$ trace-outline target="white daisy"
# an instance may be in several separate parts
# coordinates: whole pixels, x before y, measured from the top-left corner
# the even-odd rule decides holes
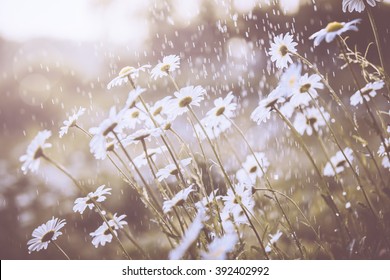
[[[205,130],[207,135],[210,139],[211,140],[218,138],[221,134],[228,130],[232,125],[230,121],[224,117],[220,117],[216,119],[214,116],[207,116],[204,118],[200,120],[202,127],[197,123],[196,125],[195,123],[195,128],[194,137],[198,136],[202,142],[203,140],[207,139],[207,138],[203,130],[204,129]]]
[[[273,43],[271,43],[271,46],[269,50],[268,54],[271,55],[271,61],[274,62],[276,61],[276,67],[279,68],[286,68],[288,65],[288,63],[292,63],[292,60],[290,56],[292,51],[293,53],[297,51],[296,47],[297,43],[293,41],[293,36],[288,33],[284,34],[286,35],[281,34],[275,37]]]
[[[125,110],[121,110],[117,115],[116,113],[116,109],[114,105],[110,110],[108,118],[102,121],[98,127],[93,127],[88,130],[93,136],[89,144],[91,153],[95,156],[96,159],[100,159],[102,160],[106,158],[107,154],[107,143],[106,138],[111,132],[120,133],[121,126],[119,125],[122,119],[122,115],[124,114]]]
[[[52,240],[56,240],[62,234],[59,230],[64,227],[66,223],[65,220],[60,220],[57,218],[52,217],[52,219],[36,228],[33,232],[31,237],[34,237],[27,242],[29,253],[33,251],[39,251],[43,249],[47,249],[48,245]]]
[[[227,211],[231,211],[232,212],[236,211],[240,212],[242,211],[241,204],[251,213],[255,204],[252,191],[253,188],[252,185],[247,184],[243,183],[239,183],[234,185],[235,194],[231,189],[226,190],[228,191],[227,192],[226,196],[221,197],[225,203],[225,207]]]
[[[218,189],[213,190],[215,191],[210,192],[209,196],[207,196],[203,197],[200,201],[196,202],[195,205],[197,209],[203,209],[210,206],[211,205],[216,201],[220,200],[223,197],[219,195],[216,195],[218,191]]]
[[[135,129],[137,125],[142,123],[143,122],[147,119],[147,114],[140,110],[138,104],[137,106],[124,110],[122,117],[121,126],[122,130],[126,128],[131,130]]]
[[[257,178],[261,178],[264,174],[263,175],[263,171],[266,172],[270,164],[267,158],[264,153],[259,152],[255,152],[255,156],[251,155],[248,155],[245,161],[242,166],[243,168],[238,170],[236,174],[237,179],[240,183],[255,184]],[[259,166],[260,163],[261,169]],[[259,164],[257,162],[258,160]]]
[[[268,96],[260,101],[259,104],[251,114],[251,119],[257,123],[259,125],[262,121],[266,122],[266,120],[270,118],[270,116],[271,112],[276,104],[282,100],[283,92],[282,92],[280,87],[278,87],[272,91]]]
[[[219,238],[220,237],[215,237],[213,241],[209,244],[207,252],[201,252],[201,257],[202,259],[211,260],[224,260],[229,252],[232,252],[237,243],[238,239],[237,234],[233,233],[226,233],[225,235]]]
[[[363,96],[367,102],[371,99],[369,98],[375,97],[377,93],[376,91],[381,89],[384,87],[385,83],[382,81],[375,81],[377,82],[369,83],[361,89],[355,92],[350,98],[350,103],[352,106],[356,106],[359,104],[363,104]]]
[[[180,58],[176,55],[170,55],[164,57],[162,62],[158,63],[151,71],[151,77],[156,80],[158,78],[160,78],[164,76],[167,76],[169,73],[174,71],[180,67]]]
[[[385,139],[385,143],[381,143],[380,148],[379,146],[378,152],[377,152],[380,157],[382,157],[388,154],[386,153],[389,152],[390,152],[390,138],[386,138],[388,139]]]
[[[318,97],[317,89],[322,89],[325,87],[324,86],[321,82],[321,78],[320,76],[316,74],[310,75],[310,77],[307,73],[302,76],[301,76],[299,80],[298,85],[292,97],[291,98],[291,102],[295,107],[304,106],[308,106],[310,101],[314,98]]]
[[[165,146],[160,146],[162,147],[147,149],[147,154],[150,159],[153,162],[155,162],[158,154],[161,154],[167,151],[167,147]],[[144,153],[142,153],[142,154],[134,158],[133,163],[138,167],[136,168],[140,168],[147,165],[147,161],[146,154]]]
[[[136,78],[140,75],[139,74],[140,71],[144,71],[152,66],[148,65],[143,65],[142,67],[136,68],[129,66],[127,66],[121,69],[117,77],[115,77],[112,81],[111,80],[107,86],[108,90],[116,86],[120,86],[125,83],[129,82],[129,77],[132,79]]]
[[[78,119],[81,116],[85,113],[86,109],[81,107],[80,107],[78,111],[74,110],[73,115],[71,115],[68,119],[63,122],[64,125],[60,128],[59,135],[60,139],[61,138],[66,134],[67,134],[70,127],[74,127],[75,126]]]
[[[367,1],[361,0],[343,0],[342,5],[342,9],[345,14],[348,8],[348,12],[358,11],[359,13],[365,10],[365,2],[367,2],[371,7],[375,7],[377,2],[381,2],[384,0],[365,0]]]
[[[23,163],[21,169],[25,175],[28,171],[35,172],[38,170],[40,163],[40,158],[44,155],[43,153],[44,149],[52,147],[53,146],[49,143],[45,143],[47,139],[51,136],[51,131],[47,130],[43,130],[45,131],[39,131],[37,135],[32,141],[27,148],[26,154],[21,156],[19,159]]]
[[[92,199],[96,202],[102,202],[106,200],[106,195],[111,195],[111,190],[113,189],[109,188],[104,189],[106,185],[100,185],[95,192],[90,192],[86,197],[78,198],[75,200],[73,210],[75,212],[80,212],[80,214],[83,214],[84,210],[88,207],[89,209],[93,209],[94,205],[92,201]]]
[[[324,176],[328,176],[331,177],[344,171],[349,165],[346,159],[347,158],[349,162],[352,163],[353,159],[353,150],[347,147],[343,150],[346,158],[344,156],[342,152],[338,151],[335,156],[331,157],[330,162],[327,163],[325,167],[323,172]]]
[[[193,189],[194,185],[190,185],[190,186],[180,191],[170,200],[168,200],[164,201],[163,206],[163,212],[166,214],[170,212],[173,208],[175,206],[182,206],[187,199],[190,193],[196,190]]]
[[[125,109],[126,108],[130,109],[132,108],[136,105],[136,101],[142,93],[146,91],[147,90],[138,86],[137,87],[129,92],[128,97],[126,101]]]
[[[156,174],[157,177],[160,182],[168,177],[173,175],[177,175],[179,172],[175,164],[170,164],[165,167],[161,169],[158,170]],[[180,160],[178,163],[180,170],[190,164],[192,160],[191,158],[185,158],[187,159]]]
[[[177,92],[174,93],[175,97],[172,101],[170,105],[168,110],[169,114],[170,115],[174,118],[177,116],[179,116],[188,111],[188,106],[200,106],[200,102],[204,99],[204,96],[206,92],[205,89],[200,86],[189,86],[181,89]]]
[[[280,88],[284,94],[285,97],[288,97],[292,95],[297,89],[299,85],[299,81],[301,77],[301,74],[302,66],[303,65],[294,63],[295,64],[291,64],[288,68],[281,76],[279,84]]]
[[[90,233],[90,235],[93,239],[92,238],[92,243],[96,248],[100,245],[104,247],[106,243],[110,243],[112,240],[112,236],[111,232],[106,223],[104,223],[94,232]],[[122,215],[118,217],[116,217],[116,212],[113,217],[113,219],[109,220],[108,223],[112,230],[115,235],[117,235],[117,230],[123,228],[123,226],[127,224],[127,222],[126,221],[122,221],[126,216],[127,215]]]
[[[185,232],[179,245],[169,253],[169,259],[173,260],[177,260],[182,258],[188,249],[197,239],[200,233],[204,226],[204,224],[203,224],[208,218],[205,211],[198,211],[198,212],[192,223],[187,229]]]
[[[272,250],[272,245],[276,243],[283,234],[279,229],[274,235],[270,234],[270,236],[269,234],[270,240],[268,244],[265,249],[266,253],[270,253]]]
[[[302,135],[306,134],[310,136],[313,134],[313,131],[317,133],[320,132],[320,127],[326,125],[326,123],[320,112],[317,108],[307,108],[302,112],[298,112],[295,117],[294,122],[293,124],[296,130]],[[321,107],[320,109],[322,113],[326,120],[327,122],[330,118],[330,115]]]
[[[356,19],[346,23],[344,22],[337,22],[335,21],[330,23],[324,28],[310,36],[309,39],[314,39],[314,45],[315,47],[319,45],[324,39],[328,43],[334,40],[336,36],[340,35],[348,31],[358,31],[358,28],[356,26],[357,23],[360,23],[361,19]]]
[[[143,129],[140,129],[135,132],[124,139],[123,138],[122,143],[125,147],[131,144],[135,144],[139,142],[140,141],[151,140],[150,137],[156,137],[161,136],[162,132],[161,129],[157,128],[147,128]]]
[[[234,117],[234,111],[235,111],[237,107],[237,103],[234,102],[235,97],[232,92],[229,92],[225,98],[220,97],[215,100],[214,101],[214,108],[207,112],[207,116],[209,116],[211,121],[214,122],[219,122],[219,119],[223,119],[228,118],[230,119]]]

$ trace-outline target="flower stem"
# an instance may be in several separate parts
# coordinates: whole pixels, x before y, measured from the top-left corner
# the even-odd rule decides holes
[[[53,243],[61,253],[65,256],[67,260],[71,260],[67,254],[65,252],[57,243],[55,240],[51,240]]]

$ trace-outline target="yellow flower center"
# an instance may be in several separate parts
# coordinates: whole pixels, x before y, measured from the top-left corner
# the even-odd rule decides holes
[[[153,116],[155,116],[159,115],[162,111],[163,107],[161,106],[159,107],[153,112]]]
[[[127,67],[122,68],[120,71],[118,76],[120,77],[124,77],[127,76],[132,73],[135,69],[136,68],[129,66],[125,66]]]
[[[52,230],[48,231],[50,232],[45,233],[41,240],[41,242],[46,242],[50,241],[53,237],[54,235],[54,231]]]
[[[103,136],[107,136],[112,130],[113,132],[113,130],[117,125],[117,123],[115,122],[112,124],[103,132]]]
[[[168,73],[170,69],[170,65],[168,64],[163,65],[160,69],[161,69],[161,71]]]
[[[288,50],[287,46],[283,45],[281,45],[279,49],[280,54],[283,56],[287,55],[288,51]]]
[[[254,166],[250,168],[249,173],[255,173],[257,169],[257,166]]]
[[[311,87],[311,84],[309,83],[302,85],[300,89],[300,93],[304,93],[308,92]]]
[[[339,30],[345,26],[341,23],[335,21],[330,23],[329,23],[326,28],[326,30],[329,34],[329,32],[334,32]]]
[[[139,114],[139,111],[134,111],[131,115],[132,118],[138,118]]]
[[[224,106],[219,108],[218,109],[215,114],[217,116],[219,116],[223,114],[225,110],[225,107]]]
[[[180,100],[179,105],[179,106],[183,108],[183,107],[187,107],[192,101],[192,97],[188,96]]]

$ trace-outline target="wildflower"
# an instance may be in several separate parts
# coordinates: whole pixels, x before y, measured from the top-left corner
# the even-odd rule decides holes
[[[278,87],[272,91],[268,96],[259,102],[259,104],[252,113],[251,115],[251,119],[257,123],[259,125],[262,121],[266,122],[266,120],[270,118],[270,114],[276,104],[282,100],[282,98],[283,92],[282,92],[280,87]]]
[[[76,124],[77,119],[84,114],[86,109],[81,107],[80,107],[78,111],[76,112],[74,109],[73,115],[71,115],[68,119],[63,122],[64,125],[60,128],[59,137],[61,138],[66,134],[67,134],[70,127],[74,127]]]
[[[119,86],[128,82],[129,82],[129,78],[133,79],[138,77],[140,71],[144,71],[152,66],[148,65],[143,65],[142,67],[136,68],[129,66],[127,66],[121,69],[117,77],[116,77],[108,83],[107,88],[109,91],[112,87]]]
[[[164,57],[162,62],[158,63],[151,71],[151,77],[156,80],[161,77],[166,76],[171,72],[172,72],[179,68],[180,64],[180,58],[176,55],[170,55]]]
[[[92,199],[96,202],[102,202],[106,200],[106,196],[104,195],[108,195],[111,194],[111,188],[104,189],[106,185],[100,185],[95,192],[90,192],[86,197],[78,198],[75,200],[73,210],[75,212],[80,212],[80,214],[83,214],[84,210],[88,207],[89,209],[93,209],[94,205]]]
[[[237,171],[236,176],[238,181],[242,183],[255,184],[257,178],[261,178],[264,174],[263,171],[266,172],[270,164],[267,158],[264,153],[260,153],[258,152],[254,154],[256,155],[250,155],[248,156],[243,164],[243,168]],[[260,163],[261,169],[259,166]]]
[[[356,26],[357,23],[360,23],[361,19],[356,19],[346,23],[344,22],[337,22],[335,21],[330,23],[324,28],[310,36],[309,39],[314,39],[314,45],[315,47],[319,45],[324,39],[328,43],[334,40],[336,36],[340,35],[348,31],[358,31],[358,28]]]
[[[380,157],[382,157],[386,155],[387,155],[388,152],[390,152],[390,138],[386,138],[388,139],[385,139],[385,143],[382,142],[378,150],[378,152],[377,152]]]
[[[137,87],[129,92],[128,97],[126,101],[126,103],[125,108],[129,109],[133,108],[136,104],[136,101],[142,93],[146,91],[147,90],[138,86]]]
[[[164,201],[163,206],[163,212],[166,214],[170,212],[174,206],[181,206],[187,199],[190,193],[194,191],[193,186],[194,188],[194,185],[190,185],[190,186],[180,191],[170,200],[168,200]]]
[[[143,129],[140,129],[132,134],[128,136],[124,139],[123,138],[122,143],[125,147],[129,145],[134,143],[138,143],[140,141],[145,141],[146,139],[150,140],[149,136],[150,137],[157,137],[161,135],[162,133],[161,129],[157,128],[147,128]]]
[[[266,253],[268,253],[272,251],[272,245],[276,243],[282,235],[283,233],[279,230],[273,235],[270,234],[269,237],[271,238],[268,244],[265,249]]]
[[[344,171],[346,167],[348,167],[349,166],[347,160],[347,158],[350,163],[352,163],[353,159],[353,150],[347,147],[343,151],[345,155],[345,158],[341,151],[338,151],[335,156],[331,157],[330,162],[327,163],[325,167],[323,172],[325,177],[326,176],[334,176]]]
[[[288,63],[292,63],[292,60],[290,56],[292,52],[293,53],[297,51],[296,50],[297,43],[293,41],[293,36],[288,33],[284,34],[286,35],[281,34],[275,37],[273,43],[271,43],[271,46],[269,50],[268,54],[271,55],[271,61],[274,62],[276,61],[276,67],[279,68],[286,68],[288,65]]]
[[[140,124],[147,119],[147,115],[139,109],[138,110],[138,106],[136,106],[130,109],[124,110],[123,114],[123,118],[121,122],[121,127],[122,129],[126,128],[131,129],[135,129],[138,124]]]
[[[147,154],[150,159],[153,162],[155,162],[158,154],[161,154],[167,151],[167,147],[166,146],[162,146],[157,148],[151,149],[147,149]],[[135,165],[139,168],[140,168],[143,166],[147,165],[147,161],[146,154],[144,153],[142,153],[142,154],[136,157],[133,161]]]
[[[234,212],[234,210],[238,210],[240,213],[242,209],[242,206],[250,212],[252,212],[253,208],[255,204],[253,197],[252,190],[252,185],[250,185],[243,183],[237,183],[239,184],[235,184],[234,188],[235,192],[234,193],[232,189],[228,189],[226,196],[225,195],[222,199],[224,200],[226,210],[229,211]]]
[[[299,84],[300,83],[298,83],[301,77],[301,73],[302,65],[300,64],[291,64],[288,68],[281,76],[280,80],[279,85],[283,92],[285,97],[291,96],[293,92],[295,92]]]
[[[204,118],[200,120],[202,127],[201,127],[199,123],[195,124],[195,130],[197,137],[199,137],[202,141],[206,139],[207,138],[203,130],[204,129],[207,135],[210,139],[211,140],[218,138],[221,134],[230,128],[232,124],[229,120],[223,117],[224,118],[217,118],[217,119],[212,116],[207,116]]]
[[[57,218],[52,217],[52,219],[36,228],[32,234],[33,238],[28,241],[27,245],[29,245],[28,249],[30,254],[33,251],[39,251],[43,249],[47,249],[49,243],[57,239],[62,234],[59,230],[64,227],[66,223],[65,220],[60,220]]]
[[[205,222],[208,218],[205,211],[198,211],[198,212],[192,223],[187,229],[184,234],[180,243],[176,248],[169,253],[169,259],[173,260],[177,260],[182,258],[190,246],[195,242],[204,226],[204,220]]]
[[[230,119],[230,118],[234,117],[234,111],[235,111],[237,107],[237,103],[233,102],[235,98],[231,91],[230,91],[224,99],[220,97],[215,100],[214,101],[214,108],[207,112],[207,116],[209,116],[211,122],[219,122],[221,118],[225,119],[226,118]]]
[[[375,97],[377,93],[376,91],[381,89],[385,86],[383,81],[375,81],[377,82],[369,83],[361,89],[355,92],[350,98],[350,103],[352,106],[356,106],[359,104],[363,104],[363,96],[367,102],[371,99],[369,98]]]
[[[343,0],[342,5],[342,9],[345,14],[348,8],[348,12],[352,12],[355,11],[359,12],[359,13],[365,10],[365,2],[367,2],[371,7],[375,7],[377,2],[380,2],[384,0],[366,0],[368,1],[360,0]]]
[[[201,257],[202,259],[211,260],[222,260],[226,259],[226,255],[233,250],[238,240],[237,234],[233,233],[226,233],[225,235],[219,238],[217,237],[209,244],[207,252],[201,252]]]
[[[25,175],[28,171],[35,172],[38,170],[40,163],[40,158],[44,155],[43,150],[44,152],[44,149],[52,147],[53,146],[49,143],[45,143],[47,139],[51,136],[51,131],[47,130],[43,130],[43,131],[38,132],[37,136],[34,138],[27,148],[26,154],[21,156],[19,159],[23,163],[21,169]]]
[[[112,237],[113,237],[109,228],[105,222],[103,222],[103,224],[94,232],[90,233],[90,235],[93,239],[92,238],[92,243],[96,248],[100,245],[104,247],[106,243],[110,243],[112,241]],[[126,216],[127,215],[122,215],[118,217],[116,217],[116,212],[113,217],[113,219],[109,220],[108,223],[112,230],[115,235],[117,235],[117,230],[123,228],[127,223],[126,221],[122,221]]]
[[[298,107],[302,105],[304,106],[308,106],[309,102],[314,98],[318,97],[317,89],[323,89],[324,87],[322,83],[319,81],[321,81],[321,77],[319,75],[315,74],[308,76],[307,72],[306,74],[300,77],[296,90],[291,98],[291,103],[296,107]]]
[[[200,86],[189,86],[179,90],[179,92],[175,92],[174,94],[176,98],[173,99],[169,107],[169,115],[173,116],[174,117],[179,116],[188,111],[188,106],[200,106],[200,102],[204,99],[204,96],[206,92],[205,89]]]
[[[163,168],[158,170],[156,174],[157,177],[160,182],[165,179],[172,175],[177,175],[179,172],[176,165],[174,164],[170,164]],[[182,160],[181,159],[178,163],[179,166],[184,167],[188,166],[191,162],[192,160],[191,158],[187,158]]]
[[[91,153],[95,156],[96,159],[105,159],[107,155],[107,147],[106,136],[110,134],[111,132],[120,133],[120,123],[122,119],[122,116],[125,111],[123,110],[116,114],[116,108],[113,106],[110,110],[108,118],[102,121],[98,127],[93,127],[88,130],[93,136],[89,144]]]
[[[325,126],[326,125],[325,119],[326,120],[327,122],[330,118],[330,116],[322,107],[320,108],[321,112],[320,111],[316,108],[308,108],[306,109],[302,112],[298,112],[295,117],[294,123],[293,124],[295,128],[298,132],[299,134],[304,135],[305,133],[310,136],[314,133],[312,132],[318,133],[321,126]],[[321,115],[322,111],[322,115],[326,118],[324,119]]]
[[[218,192],[218,189],[213,190],[215,191],[210,192],[209,196],[207,196],[203,197],[200,201],[196,202],[195,205],[197,209],[203,209],[206,207],[208,207],[216,201],[220,200],[223,197],[215,194]]]

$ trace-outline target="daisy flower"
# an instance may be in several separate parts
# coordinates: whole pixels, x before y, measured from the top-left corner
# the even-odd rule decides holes
[[[169,107],[168,112],[169,110],[169,115],[175,118],[175,117],[179,116],[188,111],[188,106],[200,106],[200,102],[204,99],[205,92],[206,93],[205,89],[200,86],[189,86],[179,90],[179,92],[175,92],[174,94],[176,98],[172,99],[172,101]]]
[[[383,88],[385,83],[381,80],[382,81],[378,81],[371,83],[369,83],[361,89],[355,92],[350,98],[350,103],[352,106],[356,106],[359,104],[363,104],[363,97],[364,97],[366,101],[370,101],[370,98],[375,97],[377,93],[376,91],[381,89]]]
[[[151,77],[156,80],[159,78],[163,77],[168,75],[169,73],[174,71],[180,67],[180,58],[176,55],[170,55],[164,57],[162,62],[158,63],[151,71]]]
[[[147,128],[143,129],[140,129],[132,134],[123,139],[122,143],[125,147],[131,144],[135,144],[139,142],[140,141],[145,141],[147,138],[150,142],[150,138],[148,137],[157,137],[161,135],[162,133],[161,129],[157,128]]]
[[[219,119],[224,118],[222,119],[228,118],[230,118],[229,119],[234,117],[234,111],[235,111],[237,107],[237,103],[233,102],[235,98],[235,97],[232,92],[229,92],[225,98],[220,97],[215,100],[214,101],[214,108],[207,112],[207,116],[209,116],[211,121],[214,122],[219,122]]]
[[[295,117],[294,123],[293,124],[295,128],[298,132],[299,134],[304,135],[305,133],[310,136],[315,132],[318,133],[321,126],[325,126],[327,124],[321,115],[321,113],[321,111],[327,122],[330,118],[330,116],[321,106],[320,111],[316,108],[308,108],[303,111],[305,112],[298,112]]]
[[[283,92],[285,97],[291,96],[293,92],[297,91],[296,90],[299,85],[299,81],[301,77],[302,65],[300,64],[291,64],[288,68],[281,76],[279,84],[280,88]]]
[[[104,223],[94,232],[90,233],[90,235],[93,239],[92,238],[92,243],[96,248],[100,245],[104,247],[106,243],[110,243],[112,240],[112,236],[111,232],[106,223]],[[126,216],[127,215],[122,215],[118,217],[116,217],[116,212],[113,217],[113,219],[109,220],[108,223],[112,230],[115,235],[117,235],[117,230],[123,228],[127,223],[126,221],[122,221]]]
[[[160,182],[165,179],[172,175],[177,175],[179,172],[175,164],[170,164],[165,167],[161,169],[158,170],[156,174],[157,177]],[[191,163],[192,159],[193,158],[188,158],[181,160],[177,163],[180,167],[180,169],[187,166]]]
[[[309,39],[314,39],[314,45],[315,47],[319,45],[324,39],[328,43],[334,40],[336,36],[340,35],[348,31],[358,31],[358,28],[356,26],[357,23],[360,23],[361,19],[356,19],[346,23],[344,22],[337,22],[335,21],[330,23],[324,28],[310,36]]]
[[[57,218],[52,217],[52,219],[36,228],[33,232],[31,237],[34,237],[27,242],[29,253],[33,251],[39,251],[43,249],[47,249],[48,245],[52,240],[56,240],[62,234],[59,230],[64,227],[66,223],[65,220],[60,220]]]
[[[233,233],[226,233],[225,235],[219,238],[219,237],[214,238],[214,240],[209,244],[207,252],[201,252],[201,257],[202,259],[211,260],[224,260],[229,252],[233,251],[235,246],[237,243],[238,239],[237,234]]]
[[[263,171],[266,172],[270,164],[267,158],[264,153],[256,152],[254,157],[252,154],[248,156],[243,164],[243,168],[237,171],[236,176],[238,181],[242,183],[255,184],[257,178],[261,178],[264,174],[263,175]],[[262,167],[262,169],[258,166],[260,165]],[[259,162],[258,165],[257,161]]]
[[[342,9],[344,13],[348,10],[348,12],[358,11],[359,13],[365,10],[365,2],[367,2],[371,7],[375,7],[377,2],[380,2],[384,0],[365,0],[367,1],[361,0],[343,0],[342,5]]]
[[[270,236],[269,234],[270,240],[268,244],[265,249],[266,253],[270,253],[272,250],[272,245],[276,243],[283,234],[279,229],[274,235],[270,234]]]
[[[205,211],[199,211],[194,219],[192,223],[187,229],[185,232],[179,245],[169,253],[169,259],[173,260],[177,260],[182,258],[188,249],[197,239],[200,233],[204,226],[204,224],[203,224],[208,218]]]
[[[147,119],[147,115],[142,111],[137,108],[140,106],[136,106],[130,109],[124,110],[122,117],[121,126],[122,129],[126,128],[131,130],[135,129],[137,125],[142,123],[143,122]]]
[[[297,51],[296,47],[297,43],[293,41],[293,36],[288,33],[284,34],[286,35],[281,34],[275,37],[273,43],[271,43],[271,46],[268,53],[271,57],[271,61],[274,62],[276,61],[276,67],[279,68],[286,68],[288,65],[288,63],[292,63],[292,60],[290,56],[291,52],[295,52]]]
[[[210,205],[214,203],[214,202],[219,200],[223,197],[215,194],[218,192],[218,189],[214,189],[216,190],[210,192],[209,196],[207,196],[203,197],[200,201],[196,202],[195,205],[197,209],[203,209],[206,207],[210,207]]]
[[[93,136],[89,144],[91,153],[95,156],[96,159],[105,159],[107,155],[107,145],[106,136],[113,132],[120,133],[120,123],[122,119],[122,116],[125,110],[120,111],[117,115],[115,105],[110,110],[108,118],[102,121],[98,127],[93,127],[88,130]]]
[[[224,117],[215,118],[214,116],[206,116],[205,118],[201,119],[200,124],[195,124],[195,130],[194,135],[195,137],[199,137],[202,141],[206,139],[207,139],[206,134],[210,139],[211,140],[218,138],[218,137],[232,126],[232,124],[229,120]]]
[[[190,193],[194,191],[193,187],[195,186],[191,185],[190,186],[180,191],[170,200],[168,200],[164,201],[163,206],[163,212],[166,214],[170,212],[173,208],[175,206],[180,206],[184,204],[184,203],[187,199]]]
[[[227,211],[229,211],[234,212],[236,209],[239,213],[240,212],[242,211],[241,204],[251,213],[255,204],[253,197],[252,189],[252,185],[250,185],[243,183],[237,183],[239,184],[235,184],[234,189],[235,189],[235,193],[230,189],[229,188],[226,195],[222,198],[225,203],[225,207]]]
[[[307,73],[300,77],[296,90],[291,98],[291,103],[296,107],[298,107],[302,105],[304,106],[308,106],[310,101],[314,98],[318,97],[317,89],[322,89],[325,87],[324,86],[321,82],[321,78],[319,75],[315,74],[310,75],[310,77]]]
[[[381,143],[381,144],[378,150],[378,155],[381,157],[383,157],[382,161],[382,165],[384,168],[388,168],[390,171],[390,161],[388,155],[387,155],[389,151],[390,154],[390,138],[386,138],[388,139],[385,139],[385,143]]]
[[[270,118],[271,110],[272,112],[273,108],[276,104],[277,103],[281,101],[282,99],[283,92],[282,92],[280,87],[278,87],[272,91],[268,96],[260,101],[259,104],[251,114],[251,119],[257,123],[259,125],[262,121],[266,122],[266,120]]]
[[[88,207],[89,209],[93,209],[94,205],[92,199],[96,202],[102,202],[106,200],[106,195],[111,195],[111,190],[113,189],[109,188],[104,189],[106,185],[100,185],[95,192],[90,192],[86,197],[78,198],[75,200],[73,210],[75,212],[80,212],[80,214],[83,214],[84,210]]]
[[[136,101],[142,93],[146,91],[147,90],[138,86],[137,87],[129,92],[128,97],[126,101],[125,109],[126,108],[130,109],[132,108],[136,105]]]
[[[21,156],[19,159],[23,163],[21,169],[25,175],[28,171],[35,172],[38,170],[40,163],[40,158],[44,155],[43,150],[44,152],[44,149],[52,147],[53,146],[49,143],[45,143],[47,139],[51,137],[51,131],[47,130],[43,130],[45,131],[39,131],[37,135],[32,141],[27,148],[26,154]]]
[[[344,171],[349,165],[346,159],[347,158],[350,163],[352,163],[353,159],[353,150],[347,147],[343,150],[346,157],[346,158],[344,156],[342,152],[338,151],[335,156],[331,157],[330,162],[327,163],[325,167],[323,172],[324,176],[328,176],[331,177]]]
[[[166,146],[162,146],[160,147],[151,149],[147,149],[147,154],[150,159],[153,162],[155,162],[157,158],[157,155],[161,154],[167,151],[167,147]],[[140,168],[147,165],[147,161],[146,154],[144,153],[142,153],[142,154],[134,158],[133,163],[138,167],[136,168]]]
[[[61,138],[66,134],[67,134],[70,127],[74,127],[76,124],[76,122],[80,116],[81,116],[85,113],[86,109],[81,107],[80,107],[78,111],[74,110],[73,115],[71,115],[68,119],[63,122],[63,126],[60,129],[59,133],[59,137]]]
[[[116,77],[108,83],[107,88],[109,90],[114,87],[119,86],[128,82],[129,82],[129,77],[132,79],[136,78],[140,75],[139,74],[140,71],[144,71],[152,66],[148,65],[143,65],[142,67],[136,68],[129,66],[127,66],[121,69],[117,77]]]

